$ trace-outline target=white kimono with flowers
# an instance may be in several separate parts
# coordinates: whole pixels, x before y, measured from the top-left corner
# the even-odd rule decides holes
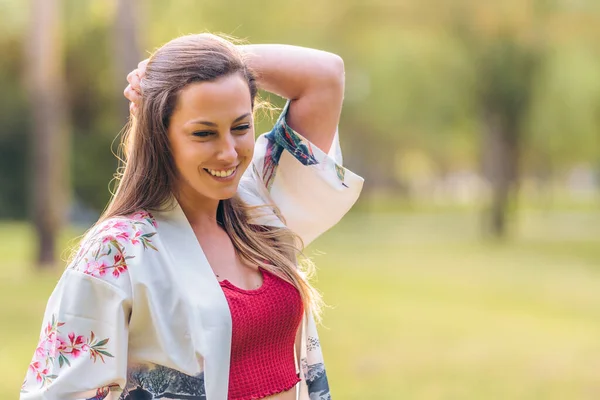
[[[173,210],[151,213],[143,211],[126,217],[111,218],[92,229],[85,238],[77,255],[65,271],[48,301],[39,341],[21,390],[21,400],[46,399],[196,399],[227,400],[232,322],[226,298],[181,208],[177,204]],[[362,188],[363,179],[343,167],[337,134],[330,154],[326,154],[288,127],[285,117],[289,102],[272,131],[258,138],[253,163],[242,178],[238,193],[248,204],[277,204],[287,226],[298,234],[306,245],[339,221],[355,202]],[[301,381],[297,393],[300,400],[331,399],[317,332],[313,318],[304,318],[295,349]],[[256,216],[255,224],[281,226],[282,222],[275,214]]]

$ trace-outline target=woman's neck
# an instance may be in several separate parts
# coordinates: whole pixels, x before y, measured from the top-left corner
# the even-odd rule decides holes
[[[217,219],[217,212],[220,200],[218,200],[197,196],[191,196],[188,194],[180,193],[175,195],[175,197],[179,204],[189,223],[196,232],[208,230],[209,231],[219,227]]]

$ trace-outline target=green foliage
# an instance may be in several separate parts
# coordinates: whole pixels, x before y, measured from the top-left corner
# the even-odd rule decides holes
[[[154,0],[139,4],[140,42],[144,55],[177,35],[205,31],[222,32],[255,42],[280,42],[316,47],[338,53],[344,58],[347,72],[346,99],[340,129],[349,166],[368,178],[367,187],[401,188],[407,172],[397,172],[397,160],[408,154],[426,154],[438,175],[460,170],[478,170],[480,162],[481,112],[483,104],[501,104],[520,119],[523,130],[523,173],[558,173],[577,164],[597,165],[600,155],[598,105],[600,98],[600,53],[596,50],[600,41],[600,10],[594,0],[572,2],[535,0],[495,2],[464,0],[441,0],[386,2],[296,0],[274,3],[263,0],[244,1],[186,0],[170,3]],[[73,136],[73,188],[79,202],[97,210],[102,209],[109,197],[107,187],[118,164],[109,147],[125,123],[122,116],[127,106],[122,97],[126,77],[114,76],[114,23],[116,8],[114,2],[65,0],[63,12],[64,51]],[[8,21],[0,27],[0,86],[0,217],[22,218],[26,216],[29,114],[23,86],[23,51],[27,36],[28,9],[16,0],[0,0],[0,10]],[[269,129],[270,121],[263,118],[258,126],[259,133]],[[276,105],[283,104],[279,99],[271,98]]]
[[[27,184],[27,173],[28,137],[28,133],[30,129],[30,124],[24,87],[17,77],[24,66],[20,42],[10,37],[0,38],[0,53],[14,55],[10,57],[0,57],[0,117],[0,219],[24,219],[27,214],[27,206],[28,192],[31,188]]]
[[[600,109],[600,59],[595,52],[591,52],[586,44],[567,45],[558,44],[553,47],[539,76],[532,94],[534,98],[529,130],[531,134],[529,146],[535,153],[544,155],[552,160],[553,165],[560,166],[599,158],[600,138],[598,134]]]
[[[482,108],[495,110],[516,123],[521,123],[523,118],[527,114],[530,103],[532,81],[540,64],[540,49],[522,44],[509,32],[480,45],[479,52],[475,56],[475,61],[479,66],[479,71],[478,97],[482,100]],[[520,129],[519,125],[516,129]]]
[[[122,87],[117,86],[110,60],[112,50],[107,32],[108,26],[104,25],[84,27],[78,26],[72,28],[78,33],[69,34],[66,53],[66,69],[68,84],[68,93],[73,135],[73,177],[74,193],[83,204],[96,210],[102,210],[108,201],[110,194],[107,188],[117,166],[117,160],[110,150],[116,151],[118,140],[111,146],[126,121],[119,121],[118,107],[126,108],[127,104],[122,97],[122,92],[126,83],[125,77],[120,80]]]

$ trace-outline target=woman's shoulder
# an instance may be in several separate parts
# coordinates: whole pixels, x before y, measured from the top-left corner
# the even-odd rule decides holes
[[[121,241],[127,241],[134,245],[141,242],[143,245],[143,238],[147,238],[153,236],[157,231],[157,223],[155,218],[150,212],[142,210],[128,215],[110,217],[99,222],[90,231],[90,237],[102,237],[113,236]]]
[[[97,278],[101,278],[110,282],[120,278],[124,275],[128,275],[132,265],[138,262],[148,252],[157,252],[153,237],[157,234],[157,224],[152,214],[146,211],[140,211],[129,215],[110,217],[99,222],[85,235],[74,258],[70,264],[69,268]]]
[[[89,233],[84,241],[90,244],[101,242],[118,248],[122,251],[132,251],[138,248],[156,250],[152,239],[157,233],[157,222],[153,215],[147,211],[139,211],[128,215],[110,217],[99,222]]]

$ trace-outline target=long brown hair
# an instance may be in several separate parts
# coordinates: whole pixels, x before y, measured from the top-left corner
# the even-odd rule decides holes
[[[130,121],[121,140],[121,165],[116,176],[117,187],[110,202],[98,222],[117,216],[125,216],[141,210],[157,211],[169,206],[177,175],[167,133],[171,116],[176,106],[179,92],[190,83],[208,81],[239,72],[246,80],[250,91],[254,111],[257,92],[257,87],[254,73],[247,67],[243,55],[232,42],[216,35],[204,33],[179,37],[162,46],[150,57],[144,77],[141,82],[142,98],[136,117]],[[301,254],[299,237],[286,228],[262,227],[250,224],[250,213],[257,209],[247,205],[237,196],[220,201],[217,213],[217,219],[229,236],[240,258],[247,263],[258,265],[294,285],[301,295],[305,310],[319,319],[322,302],[320,295],[307,281],[314,270],[314,265]]]

